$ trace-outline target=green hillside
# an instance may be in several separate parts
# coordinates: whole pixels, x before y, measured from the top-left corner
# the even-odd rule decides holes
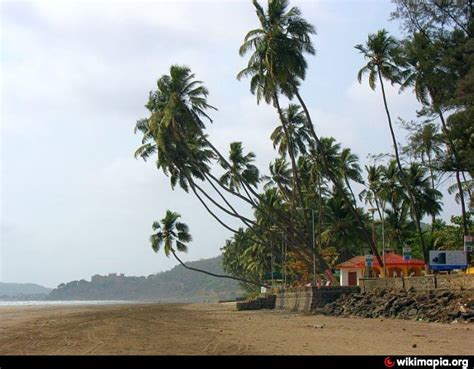
[[[238,283],[228,279],[212,277],[198,272],[190,271],[179,265],[168,271],[155,274],[144,277],[135,277],[113,274],[106,276],[94,275],[90,281],[82,280],[60,285],[49,294],[48,299],[53,300],[136,300],[178,302],[216,301],[223,299],[231,299],[239,296],[243,293]],[[215,273],[223,273],[221,263],[221,256],[187,263],[190,266]]]

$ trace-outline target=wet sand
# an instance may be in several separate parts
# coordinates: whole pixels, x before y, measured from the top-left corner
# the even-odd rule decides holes
[[[236,311],[235,304],[153,304],[97,306],[0,307],[0,355],[17,354],[23,355],[36,354],[46,355],[135,354],[140,355],[183,354],[349,354],[416,355],[432,354],[441,355],[471,354],[474,340],[474,325],[429,323],[384,319],[340,318],[315,315],[301,315],[275,311]]]

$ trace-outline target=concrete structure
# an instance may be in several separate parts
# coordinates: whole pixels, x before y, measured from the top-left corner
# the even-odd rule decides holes
[[[360,292],[360,287],[349,287],[331,286],[329,287],[323,287],[319,288],[315,287],[301,287],[289,288],[279,292],[276,294],[275,309],[286,311],[308,313],[318,308],[321,308],[327,304],[336,300],[343,295]]]
[[[474,275],[457,274],[455,275],[443,275],[437,274],[417,277],[387,278],[364,278],[360,279],[359,284],[362,292],[371,292],[382,289],[399,290],[405,290],[412,289],[418,291],[431,291],[437,289],[447,290],[474,291]]]
[[[393,252],[387,252],[384,258],[385,268],[387,272],[387,277],[406,277],[411,275],[416,276],[420,276],[425,268],[425,264],[423,260],[412,259],[407,261],[403,259],[403,257]],[[365,256],[356,256],[336,266],[336,268],[340,270],[340,286],[356,286],[360,285],[359,280],[366,275]],[[376,258],[374,257],[371,269],[372,274],[378,277],[384,277],[384,268],[380,266]]]
[[[336,300],[341,296],[353,293],[360,293],[360,288],[356,286],[350,287],[330,286],[332,287],[294,287],[281,290],[275,289],[264,296],[263,295],[254,299],[235,303],[237,310],[248,310],[271,309],[292,312],[309,313],[319,308],[323,307],[327,304]]]

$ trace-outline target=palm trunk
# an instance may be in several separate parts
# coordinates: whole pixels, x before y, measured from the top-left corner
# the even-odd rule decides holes
[[[351,212],[361,228],[362,232],[368,243],[380,266],[383,266],[383,262],[377,249],[376,246],[361,217],[358,213],[352,202],[346,195],[341,184],[332,171],[329,164],[327,159],[323,152],[321,142],[315,131],[308,109],[298,90],[295,85],[295,94],[303,109],[307,118],[311,134],[315,141],[318,149],[321,154],[322,161],[324,169],[331,180],[349,207]]]
[[[350,185],[350,183],[346,175],[344,175],[344,178],[346,185],[348,188],[350,192],[355,206],[357,205],[357,203],[356,198],[352,189]]]
[[[211,276],[219,278],[223,278],[230,279],[250,284],[262,287],[269,288],[271,287],[260,282],[256,282],[252,281],[242,278],[225,275],[217,274],[206,271],[188,266],[177,256],[176,252],[172,249],[171,252],[172,250],[173,255],[180,264],[186,269],[202,273]]]
[[[290,135],[288,131],[287,123],[283,115],[276,92],[273,98],[275,105],[277,109],[279,116],[284,132],[288,145],[288,153],[290,157],[292,168],[294,184],[294,188],[297,191],[301,208],[304,208],[304,203],[301,188],[301,184],[298,173],[297,168],[296,160],[295,158],[293,144]]]
[[[240,234],[241,232],[232,228],[226,224],[212,211],[201,197],[197,192],[195,187],[194,184],[190,183],[190,186],[192,190],[195,195],[205,208],[211,216],[215,218],[223,227],[232,232],[236,234]],[[252,239],[252,241],[257,242],[259,241],[257,241]]]
[[[227,209],[220,204],[209,195],[198,185],[194,182],[193,181],[193,185],[210,201],[218,208],[227,214],[236,218],[240,219],[246,226],[250,227],[253,225],[251,224],[255,225],[257,224],[253,221],[243,216],[238,214],[235,210],[231,211]]]
[[[431,181],[432,189],[435,190],[435,183],[433,170],[431,156],[430,152],[428,150],[427,154],[428,160],[428,166],[429,168]],[[433,213],[431,222],[430,241],[430,249],[433,249],[434,241],[433,239],[434,227],[436,219],[436,215],[434,214]]]
[[[438,107],[437,111],[440,118],[442,124],[443,132],[447,140],[449,148],[455,160],[456,170],[456,180],[461,204],[461,208],[463,224],[463,231],[464,235],[468,235],[468,228],[467,223],[466,208],[464,194],[460,177],[460,172],[459,168],[461,167],[459,157],[454,143],[451,138],[445,121],[444,116]]]
[[[463,235],[466,236],[468,235],[467,219],[465,203],[464,198],[464,191],[462,187],[462,183],[460,177],[460,171],[456,169],[456,179],[458,187],[458,189],[461,199],[461,207],[463,223]]]
[[[384,86],[383,81],[380,70],[378,68],[378,76],[381,87],[383,98],[384,105],[388,121],[393,144],[394,148],[397,165],[401,182],[403,186],[407,192],[409,197],[412,209],[412,213],[414,217],[422,248],[425,262],[429,261],[428,260],[428,251],[424,239],[421,227],[421,221],[419,211],[416,204],[416,201],[411,190],[411,189],[406,180],[405,174],[402,167],[398,150],[398,146],[392,123],[390,113],[388,108]]]

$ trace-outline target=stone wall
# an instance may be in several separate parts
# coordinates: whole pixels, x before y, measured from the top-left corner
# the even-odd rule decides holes
[[[437,288],[443,289],[466,290],[474,290],[474,275],[466,275],[462,276],[456,275],[436,275],[436,282]]]
[[[266,296],[261,296],[251,300],[241,301],[236,303],[236,306],[237,310],[252,310],[269,309],[273,309],[275,308],[275,304],[276,296],[274,295],[270,295]]]
[[[358,286],[344,287],[334,286],[332,287],[323,287],[318,289],[317,287],[310,287],[290,288],[276,293],[275,309],[296,312],[309,312],[317,308],[325,306],[326,304],[334,301],[343,295],[360,292],[360,288]]]
[[[364,279],[360,279],[359,282],[362,292],[371,292],[377,289],[383,289],[404,290],[413,289],[419,291],[423,291],[437,289],[462,290],[474,290],[474,275],[428,275],[426,276],[402,278],[392,278]]]

